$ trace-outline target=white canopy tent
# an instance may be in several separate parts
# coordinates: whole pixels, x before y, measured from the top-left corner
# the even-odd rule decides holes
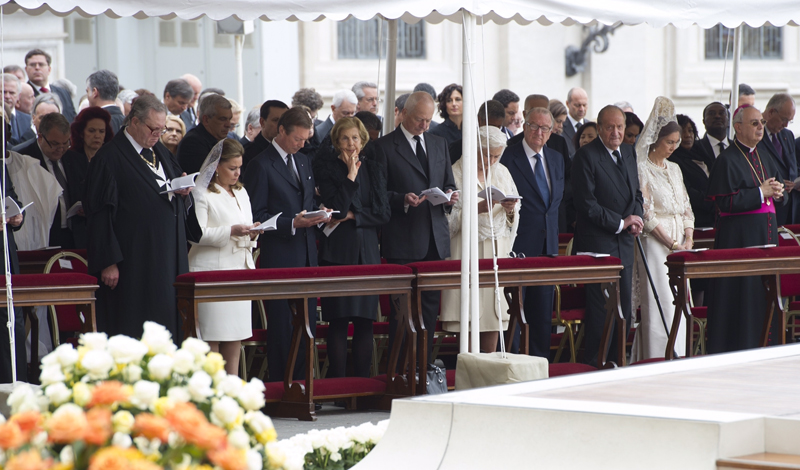
[[[800,11],[795,0],[769,0],[769,5],[745,0],[661,0],[656,2],[644,0],[489,0],[338,0],[225,0],[76,0],[0,0],[4,15],[21,10],[34,15],[48,11],[58,15],[76,13],[86,16],[106,15],[110,17],[151,17],[195,19],[204,15],[214,20],[222,20],[234,16],[240,20],[295,21],[343,20],[351,16],[363,20],[379,16],[389,21],[389,51],[386,75],[386,94],[385,129],[393,129],[394,80],[396,68],[397,19],[412,22],[423,20],[433,23],[448,20],[463,24],[463,86],[465,97],[464,121],[462,126],[465,158],[463,188],[476,188],[477,176],[473,169],[477,167],[477,129],[475,121],[477,101],[472,93],[473,33],[476,20],[504,24],[512,21],[522,24],[537,22],[545,25],[560,23],[567,25],[600,23],[609,25],[619,22],[626,25],[647,24],[654,27],[672,25],[680,28],[695,25],[705,28],[721,23],[727,27],[737,27],[743,24],[758,26],[768,23],[779,26],[800,24]],[[464,249],[462,253],[462,331],[467,331],[468,310],[474,326],[478,324],[477,251],[477,211],[473,191],[463,191],[464,204],[472,210],[464,213],[462,231]],[[736,40],[732,90],[738,86],[738,55],[742,50]],[[478,332],[475,328],[470,339],[474,350],[478,350]],[[461,351],[467,350],[467,335],[461,335]],[[10,299],[10,276],[7,276],[7,292]]]

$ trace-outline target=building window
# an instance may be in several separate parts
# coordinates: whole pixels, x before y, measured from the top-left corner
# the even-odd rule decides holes
[[[173,47],[178,45],[177,36],[176,23],[169,21],[159,21],[159,46],[169,46]]]
[[[218,32],[216,28],[214,30],[214,46],[218,48],[230,48],[233,46],[232,39],[233,35],[227,34],[222,34]]]
[[[198,26],[196,22],[189,21],[185,21],[181,23],[181,45],[184,47],[199,47],[199,41]]]
[[[745,25],[742,29],[742,59],[782,59],[782,28],[770,25],[754,28]],[[734,30],[718,24],[714,27],[705,31],[705,56],[706,60],[724,59],[726,55],[726,48],[729,48],[727,57],[732,58]]]
[[[338,59],[377,59],[379,55],[379,18],[363,21],[352,18],[339,22],[337,26],[338,52]],[[415,24],[409,24],[401,20],[398,23],[398,59],[424,59],[426,55],[425,22],[421,21]],[[388,28],[384,23],[382,33],[385,38]]]
[[[91,44],[93,35],[92,32],[92,20],[85,18],[75,18],[73,25],[73,42],[77,44]]]

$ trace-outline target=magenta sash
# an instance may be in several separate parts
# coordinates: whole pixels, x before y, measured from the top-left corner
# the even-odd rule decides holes
[[[771,213],[775,213],[774,201],[771,197],[766,200],[771,202],[771,204],[767,204],[766,201],[762,203],[761,208],[751,211],[735,213],[719,212],[721,217],[731,216],[746,215],[754,214]]]

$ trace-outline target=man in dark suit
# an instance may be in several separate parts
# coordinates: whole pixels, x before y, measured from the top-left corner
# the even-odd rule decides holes
[[[31,116],[16,109],[22,88],[22,83],[15,75],[8,73],[3,73],[4,90],[3,99],[4,103],[8,105],[11,111],[10,116],[11,134],[7,140],[8,145],[17,145],[35,136],[31,126]]]
[[[706,132],[704,137],[695,142],[692,151],[697,155],[701,155],[710,175],[714,163],[721,151],[729,147],[732,144],[728,138],[729,116],[728,110],[722,103],[716,102],[712,102],[703,110],[703,122]]]
[[[578,150],[573,158],[572,183],[577,218],[574,245],[574,251],[605,253],[621,259],[624,268],[619,283],[620,301],[627,328],[631,317],[631,289],[634,254],[634,239],[643,229],[643,201],[639,186],[635,151],[631,146],[622,143],[625,126],[625,114],[619,107],[605,106],[598,115],[598,138]],[[597,366],[599,347],[606,315],[604,294],[600,284],[586,284],[585,361]],[[617,337],[613,335],[610,360],[625,360],[615,356]]]
[[[227,137],[232,117],[232,106],[229,100],[220,95],[212,93],[202,98],[200,124],[186,134],[179,144],[177,151],[177,157],[181,168],[189,174],[198,172],[209,153],[216,143]]]
[[[327,119],[315,127],[313,140],[319,146],[333,127],[336,121],[343,117],[351,117],[357,112],[358,99],[353,91],[349,90],[340,90],[334,94],[333,101],[331,108],[332,112]]]
[[[272,141],[278,134],[278,122],[282,116],[289,108],[286,104],[278,100],[268,100],[263,103],[260,109],[260,116],[259,120],[260,126],[260,131],[255,137],[251,143],[245,146],[245,152],[243,158],[243,170],[246,170],[248,165],[255,157],[268,148]]]
[[[73,204],[81,199],[80,188],[86,177],[86,167],[64,155],[70,144],[70,126],[65,117],[58,113],[50,113],[43,117],[39,125],[39,132],[37,140],[27,147],[20,150],[21,154],[28,155],[39,160],[41,166],[55,177],[62,189],[50,231],[48,245],[66,248],[76,248],[71,225],[74,221],[67,218],[67,213]],[[82,240],[80,248],[85,248],[85,240]]]
[[[197,125],[197,107],[198,99],[202,90],[202,82],[195,75],[187,73],[179,77],[184,80],[189,84],[193,91],[193,96],[188,105],[186,110],[179,115],[186,127],[187,132],[192,129]]]
[[[554,255],[558,253],[558,229],[559,209],[564,191],[565,174],[563,155],[547,147],[547,142],[553,127],[553,117],[546,107],[534,107],[527,113],[523,131],[524,139],[506,149],[500,162],[509,169],[519,193],[523,198],[520,214],[519,226],[513,249],[517,253],[523,253],[527,256]],[[524,307],[527,321],[530,326],[530,354],[537,356],[549,358],[554,288],[550,285],[525,288]]]
[[[182,119],[187,127],[187,134],[195,125],[188,126],[187,119],[184,118],[184,114],[187,110],[195,95],[193,89],[187,81],[181,78],[177,78],[169,81],[165,86],[163,94],[163,102],[167,107],[169,114],[176,116]]]
[[[585,90],[579,87],[576,87],[569,90],[566,101],[568,112],[567,119],[564,121],[562,134],[566,141],[568,147],[570,159],[574,157],[576,150],[574,143],[574,137],[578,128],[585,123],[585,118],[588,108],[588,96]]]
[[[29,133],[25,133],[24,136],[30,135],[30,138],[11,148],[11,150],[18,152],[27,147],[35,143],[39,124],[44,116],[51,113],[61,113],[61,107],[60,101],[57,96],[50,93],[45,94],[40,94],[34,101],[33,110],[31,118],[34,131]]]
[[[504,106],[506,114],[504,123],[501,129],[507,136],[509,139],[513,137],[514,133],[508,129],[508,128],[516,118],[519,108],[519,103],[520,99],[518,95],[512,91],[507,89],[503,89],[494,94],[492,99],[500,102]]]
[[[245,131],[243,136],[238,140],[245,148],[252,143],[261,130],[260,121],[260,108],[254,108],[249,111],[245,121]]]
[[[91,74],[87,79],[87,87],[86,89],[89,105],[104,108],[111,116],[111,128],[116,135],[122,127],[125,117],[115,100],[119,92],[119,83],[116,74],[108,70],[100,70]]]
[[[764,136],[759,144],[766,152],[762,150],[761,155],[767,153],[772,156],[780,173],[787,197],[786,204],[775,204],[777,224],[781,226],[794,223],[794,216],[797,194],[794,190],[794,180],[798,177],[797,164],[795,156],[795,138],[793,134],[786,126],[793,120],[795,113],[795,104],[793,98],[788,93],[777,93],[771,97],[762,116],[766,121]]]
[[[49,85],[49,76],[51,72],[51,65],[52,59],[50,55],[41,49],[33,49],[26,54],[25,59],[25,65],[26,73],[29,79],[28,82],[33,89],[36,96],[42,93],[52,93],[58,96],[61,101],[62,107],[62,113],[70,123],[74,120],[76,113],[69,91],[63,88]]]
[[[387,187],[392,214],[390,221],[382,228],[381,253],[390,263],[403,264],[425,260],[441,260],[450,256],[450,234],[446,213],[458,199],[458,194],[452,195],[449,203],[434,206],[418,196],[423,190],[436,187],[449,194],[456,188],[452,171],[446,140],[426,132],[436,107],[433,100],[427,92],[415,92],[410,95],[400,115],[401,124],[392,132],[376,141],[376,151],[384,154],[381,158],[387,162]],[[427,334],[427,353],[430,360],[439,305],[440,292],[427,292],[422,294],[422,315]],[[397,328],[394,306],[390,320],[390,350]]]
[[[309,219],[302,216],[308,211],[314,211],[315,182],[310,164],[306,156],[299,152],[308,138],[313,124],[306,111],[301,108],[292,108],[284,113],[278,123],[278,134],[267,148],[252,160],[242,179],[249,192],[254,221],[265,222],[279,213],[276,230],[266,232],[258,239],[261,250],[261,268],[281,268],[317,266],[316,236],[315,225],[329,221],[329,215],[319,215]],[[284,379],[292,335],[291,312],[287,301],[268,301],[269,321],[267,348],[269,381],[280,381]],[[313,334],[316,322],[316,300],[309,301],[310,323]],[[301,354],[298,359],[294,373],[295,379],[303,378],[303,363],[305,359]]]

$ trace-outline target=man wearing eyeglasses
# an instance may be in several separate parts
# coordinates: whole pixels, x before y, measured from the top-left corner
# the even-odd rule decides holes
[[[232,119],[232,106],[230,101],[225,97],[215,93],[210,93],[202,98],[200,107],[201,115],[199,124],[188,132],[179,144],[177,151],[178,161],[183,170],[189,173],[198,172],[209,153],[216,143],[227,137]]]
[[[763,116],[766,121],[764,134],[759,145],[763,150],[764,155],[768,154],[773,158],[780,173],[781,182],[783,182],[785,191],[789,195],[785,204],[776,206],[776,216],[778,225],[781,226],[794,223],[793,213],[796,205],[794,200],[797,193],[793,191],[794,187],[794,180],[798,177],[797,164],[795,156],[795,135],[786,127],[793,121],[795,113],[795,103],[792,97],[786,93],[777,93],[770,98]]]
[[[97,329],[112,335],[121,334],[140,338],[145,320],[163,324],[172,334],[173,340],[180,341],[176,294],[173,285],[177,276],[188,271],[186,214],[192,203],[189,189],[167,192],[166,182],[183,174],[177,161],[159,140],[166,130],[166,106],[152,95],[143,95],[135,101],[126,119],[126,126],[96,153],[89,166],[84,210],[88,218],[88,255],[89,273],[98,277],[100,284],[97,294]]]
[[[66,89],[56,86],[49,85],[49,76],[52,70],[51,67],[52,58],[48,53],[40,49],[33,49],[26,54],[25,59],[25,70],[29,80],[28,83],[34,91],[34,95],[37,96],[42,93],[52,93],[58,96],[62,103],[63,109],[62,113],[70,123],[74,120],[76,114],[72,100],[69,93]]]
[[[737,109],[733,117],[733,126],[736,132],[732,145],[720,153],[710,175],[707,197],[714,202],[718,212],[714,249],[739,248],[778,243],[776,208],[784,203],[784,191],[780,172],[774,160],[760,143],[764,137],[764,126],[767,122],[759,110],[751,106],[744,106]],[[766,306],[765,293],[760,276],[712,279],[708,291],[708,353],[718,353],[759,347]],[[772,339],[783,333],[782,326],[773,329]]]
[[[65,158],[65,152],[70,146],[70,126],[66,118],[58,112],[44,115],[41,119],[38,128],[38,135],[36,141],[19,151],[19,153],[38,159],[42,167],[55,177],[62,190],[54,216],[46,215],[53,218],[49,233],[48,245],[66,248],[85,248],[86,245],[76,246],[71,225],[73,221],[68,219],[67,214],[72,205],[81,199],[80,187],[85,178],[85,172],[79,164],[69,156]]]
[[[526,257],[558,254],[558,229],[559,209],[564,191],[564,157],[546,145],[552,130],[553,119],[549,109],[542,107],[535,107],[528,111],[524,125],[524,138],[504,151],[501,163],[507,167],[523,200],[521,204],[519,226],[513,249],[517,253],[524,253]],[[550,347],[551,320],[553,308],[553,286],[532,286],[525,289],[524,308],[530,330],[529,343],[531,356],[549,357]]]

